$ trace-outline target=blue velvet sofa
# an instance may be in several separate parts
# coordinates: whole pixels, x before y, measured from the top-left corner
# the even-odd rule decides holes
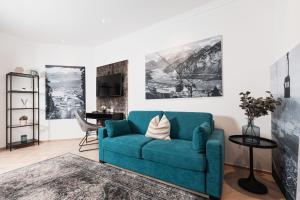
[[[110,127],[99,128],[99,161],[109,163],[142,174],[162,180],[191,190],[209,195],[211,199],[218,199],[221,197],[224,168],[224,134],[223,130],[214,128],[213,116],[208,113],[186,112],[141,111],[133,111],[129,113],[128,119],[116,124],[113,130],[119,133],[111,138],[108,133]],[[147,130],[150,120],[157,115],[161,116],[165,114],[169,120],[171,125],[171,140],[156,140],[144,136]],[[204,144],[204,149],[198,151],[193,148],[193,142],[198,138],[194,136],[195,128],[204,123],[210,128],[202,129],[207,135],[207,139]]]

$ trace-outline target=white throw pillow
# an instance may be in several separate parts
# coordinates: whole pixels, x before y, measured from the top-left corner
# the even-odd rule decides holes
[[[145,136],[148,137],[150,137],[156,139],[167,140],[171,140],[170,135],[170,123],[168,119],[164,114],[160,121],[159,118],[159,116],[154,117],[150,122]]]

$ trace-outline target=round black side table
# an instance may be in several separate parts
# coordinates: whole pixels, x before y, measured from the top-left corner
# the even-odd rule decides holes
[[[277,147],[277,145],[275,141],[268,139],[259,137],[255,137],[247,135],[231,135],[233,136],[229,136],[229,140],[234,143],[245,146],[249,147],[249,177],[247,178],[242,178],[238,180],[238,182],[239,186],[248,191],[253,193],[260,194],[266,194],[268,191],[266,186],[262,183],[256,180],[254,175],[253,166],[253,148],[271,149]]]

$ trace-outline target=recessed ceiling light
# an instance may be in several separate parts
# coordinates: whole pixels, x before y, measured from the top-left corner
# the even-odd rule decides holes
[[[107,21],[105,19],[101,19],[101,23],[105,24],[104,23]]]

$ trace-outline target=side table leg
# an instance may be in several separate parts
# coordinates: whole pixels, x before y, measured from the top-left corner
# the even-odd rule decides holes
[[[239,179],[238,184],[239,182],[239,186],[248,191],[253,193],[260,194],[266,194],[268,191],[266,186],[255,179],[253,167],[253,147],[249,147],[249,177],[247,178],[243,178]]]

